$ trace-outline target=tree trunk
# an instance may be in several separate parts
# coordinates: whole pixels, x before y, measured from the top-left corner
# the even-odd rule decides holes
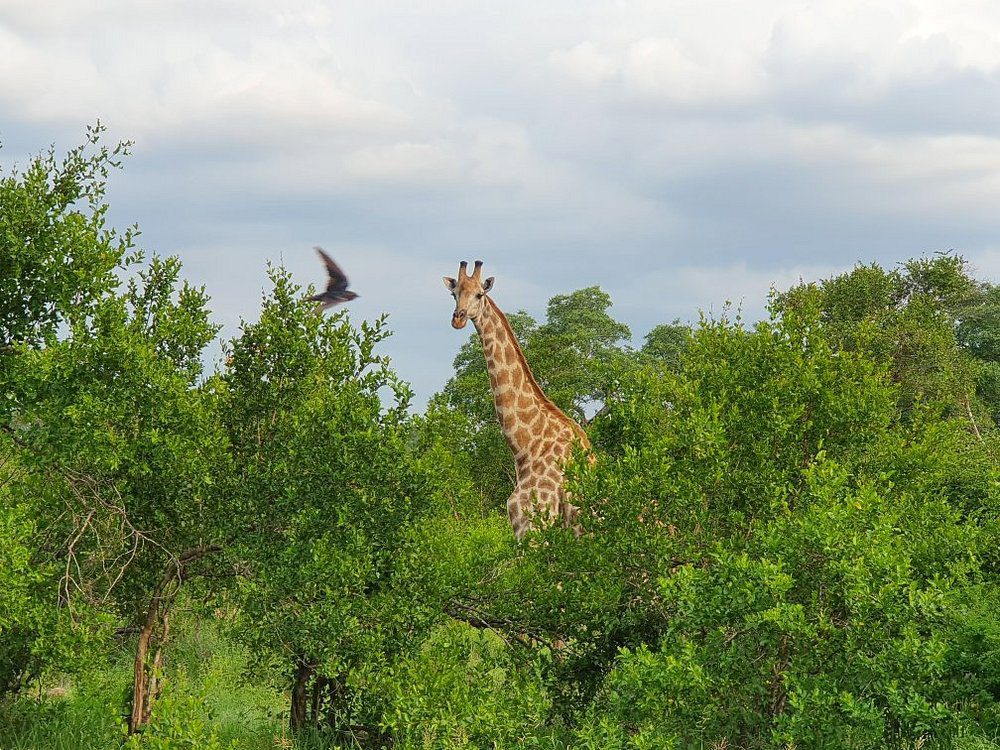
[[[156,644],[149,679],[149,684],[147,694],[147,714],[144,720],[148,721],[150,711],[153,703],[159,696],[162,691],[162,685],[164,646],[167,642],[169,630],[169,611],[164,608],[160,620],[160,630],[155,639]]]
[[[320,723],[320,714],[323,702],[323,692],[326,685],[329,680],[321,675],[317,675],[312,688],[312,693],[310,715],[310,721],[313,726],[318,726]]]
[[[295,671],[293,688],[291,696],[290,721],[290,729],[292,733],[297,733],[306,725],[307,713],[307,704],[306,699],[308,682],[316,669],[300,657]]]
[[[163,648],[169,630],[168,619],[170,609],[187,572],[185,566],[205,555],[220,550],[215,546],[203,546],[186,551],[169,562],[162,577],[152,591],[149,606],[139,633],[134,664],[132,707],[128,725],[129,734],[137,733],[149,720],[153,702],[162,689]]]
[[[161,602],[159,592],[154,595],[139,635],[134,663],[132,710],[129,721],[129,734],[134,733],[147,723],[150,715],[153,697],[153,676],[155,668],[148,660],[149,651],[160,615]],[[159,643],[156,650],[159,651]]]

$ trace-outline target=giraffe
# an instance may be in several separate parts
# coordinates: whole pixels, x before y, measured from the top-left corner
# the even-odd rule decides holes
[[[582,428],[547,397],[535,379],[505,315],[488,295],[493,286],[494,276],[481,281],[482,261],[476,260],[473,274],[467,275],[467,261],[461,261],[458,279],[444,277],[445,285],[457,302],[451,321],[454,329],[462,329],[471,319],[479,335],[487,366],[497,417],[516,464],[516,485],[507,502],[508,516],[516,537],[521,540],[534,526],[534,516],[539,516],[542,524],[559,518],[579,534],[580,528],[574,524],[578,509],[567,500],[563,485],[563,464],[571,455],[573,444],[578,441],[589,453],[590,443]]]

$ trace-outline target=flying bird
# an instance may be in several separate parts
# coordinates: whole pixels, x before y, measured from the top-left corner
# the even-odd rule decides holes
[[[336,262],[321,248],[317,246],[315,249],[325,264],[329,276],[329,280],[325,291],[307,298],[311,301],[319,302],[316,308],[316,312],[320,312],[339,303],[348,302],[360,296],[354,292],[348,290],[349,283],[348,279]]]

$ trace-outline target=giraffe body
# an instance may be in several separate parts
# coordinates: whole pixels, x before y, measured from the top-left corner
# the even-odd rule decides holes
[[[589,441],[580,426],[557,407],[544,393],[534,377],[505,315],[486,294],[492,286],[492,277],[482,283],[479,277],[482,263],[477,260],[475,272],[469,277],[462,262],[458,281],[445,276],[445,283],[457,300],[452,322],[454,328],[463,328],[467,319],[472,319],[481,340],[497,417],[516,464],[516,484],[507,502],[508,516],[517,538],[522,538],[537,523],[545,524],[560,519],[567,525],[574,525],[578,509],[567,500],[564,488],[563,466],[577,441],[588,451]]]

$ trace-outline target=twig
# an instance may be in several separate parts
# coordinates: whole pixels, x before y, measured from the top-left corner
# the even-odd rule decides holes
[[[551,634],[543,634],[527,628],[513,620],[493,618],[487,613],[482,613],[471,605],[457,600],[451,600],[445,608],[445,614],[480,630],[489,630],[502,639],[509,646],[514,645],[507,635],[523,636],[536,641],[546,642],[548,640],[562,640],[559,636],[551,637]]]
[[[974,433],[980,442],[986,443],[979,430],[972,411],[969,395],[966,395],[965,402],[966,411]]]

